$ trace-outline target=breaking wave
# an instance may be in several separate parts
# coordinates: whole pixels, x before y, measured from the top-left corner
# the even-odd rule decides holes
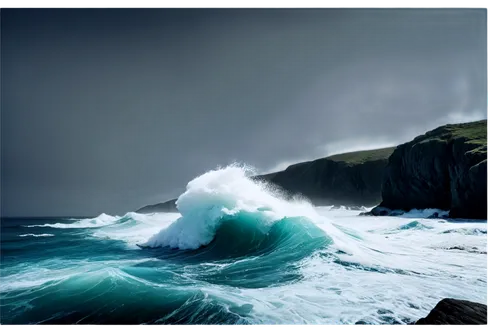
[[[420,222],[416,221],[412,221],[412,222],[407,223],[397,228],[400,230],[417,230],[432,229],[432,227],[430,226],[428,226]]]
[[[183,250],[194,250],[211,243],[216,237],[222,241],[234,244],[245,244],[250,248],[258,248],[269,242],[278,242],[280,239],[268,239],[272,237],[291,237],[294,232],[298,232],[305,237],[327,237],[323,231],[310,222],[319,218],[313,207],[307,202],[297,200],[292,202],[281,199],[267,184],[254,181],[247,177],[249,170],[234,165],[224,168],[208,172],[188,183],[186,192],[181,195],[176,203],[181,217],[140,246],[147,247],[166,247]]]

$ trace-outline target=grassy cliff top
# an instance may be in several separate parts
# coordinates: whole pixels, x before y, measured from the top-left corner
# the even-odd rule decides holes
[[[343,162],[350,165],[355,165],[360,164],[371,161],[381,160],[388,159],[391,154],[394,151],[395,147],[390,147],[386,148],[376,149],[370,150],[358,151],[339,154],[334,155],[322,158],[315,160],[315,161],[324,160],[329,160],[337,162]],[[283,172],[284,170],[276,172],[257,176],[255,177],[258,179],[264,179],[269,180],[279,173]],[[307,161],[291,165],[285,170],[289,170],[297,167],[303,165],[313,162],[313,161]]]
[[[439,127],[416,138],[414,141],[420,141],[422,142],[432,140],[438,140],[447,141],[460,138],[465,138],[465,142],[484,145],[487,146],[487,120],[482,120],[473,122],[457,124],[450,124]]]

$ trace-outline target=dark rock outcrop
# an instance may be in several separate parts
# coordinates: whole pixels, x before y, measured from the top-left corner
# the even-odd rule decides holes
[[[380,206],[376,206],[378,207],[375,207],[370,211],[360,213],[359,216],[399,216],[403,215],[408,212],[400,209],[398,209],[392,210],[385,207]],[[449,218],[449,214],[445,212],[435,212],[431,213],[426,216],[420,216],[429,219],[438,219]]]
[[[399,209],[395,210],[392,210],[384,207],[378,206],[367,212],[363,212],[358,215],[363,216],[398,216],[402,215],[406,212],[404,211]]]
[[[308,198],[314,205],[374,206],[381,201],[381,185],[386,165],[394,147],[354,152],[335,155],[307,162],[295,164],[282,171],[253,177],[256,181],[264,181],[279,189],[285,197],[291,197],[297,195]],[[176,212],[175,199],[166,202],[141,208],[137,212],[141,213],[162,212]]]
[[[487,219],[487,120],[469,123],[443,126],[417,137],[412,141],[398,146],[390,157],[385,173],[382,185],[382,204],[372,211],[376,216],[378,211],[385,213],[386,209],[407,211],[413,209],[437,208],[450,211],[450,218],[460,218]]]
[[[291,195],[300,195],[306,197],[315,205],[373,206],[381,201],[381,185],[388,158],[395,148],[391,148],[363,151],[341,154],[293,165],[282,171],[257,177],[257,179],[263,179],[275,185]]]
[[[141,208],[136,211],[138,213],[145,214],[159,212],[164,212],[162,213],[171,212],[178,212],[177,208],[175,203],[177,199],[173,199],[166,202],[161,203],[152,205],[149,205]]]
[[[487,325],[487,306],[482,304],[468,301],[445,298],[438,303],[425,318],[422,318],[415,322],[415,325]]]

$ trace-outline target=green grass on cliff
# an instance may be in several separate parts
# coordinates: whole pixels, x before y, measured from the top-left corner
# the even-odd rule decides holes
[[[487,143],[487,120],[478,121],[469,123],[453,125],[447,125],[447,126],[454,137],[463,137],[467,139],[466,142],[484,145],[488,144]]]
[[[329,160],[337,162],[345,162],[346,164],[353,165],[361,164],[370,161],[383,160],[387,160],[392,153],[396,147],[388,147],[388,148],[360,151],[351,152],[333,155],[331,156],[319,159],[320,160]],[[265,179],[270,180],[276,175],[284,170],[281,171],[262,175],[257,176],[257,178]],[[313,162],[314,161],[308,161],[290,165],[286,170],[305,164]]]
[[[451,124],[439,127],[421,136],[416,138],[416,142],[419,137],[422,141],[437,140],[448,141],[454,139],[461,138],[465,138],[465,142],[477,144],[486,145],[487,143],[487,120],[482,120],[473,122],[460,124]]]
[[[326,157],[326,159],[338,162],[344,162],[352,165],[357,164],[361,164],[370,161],[388,159],[391,154],[394,151],[395,147],[388,147],[388,148],[360,151],[346,153],[334,155],[332,156]]]

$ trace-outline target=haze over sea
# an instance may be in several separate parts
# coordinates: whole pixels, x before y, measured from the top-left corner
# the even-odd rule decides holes
[[[235,165],[209,172],[191,181],[177,203],[179,213],[138,214],[131,212],[121,216],[102,215],[88,219],[48,218],[3,219],[1,226],[1,258],[0,297],[3,324],[28,323],[76,323],[153,324],[166,323],[271,324],[276,323],[381,324],[406,324],[424,316],[445,296],[486,303],[486,221],[426,219],[437,210],[412,211],[400,217],[380,217],[358,216],[361,211],[344,208],[314,207],[302,200],[286,201],[268,185],[250,180],[246,169]]]

